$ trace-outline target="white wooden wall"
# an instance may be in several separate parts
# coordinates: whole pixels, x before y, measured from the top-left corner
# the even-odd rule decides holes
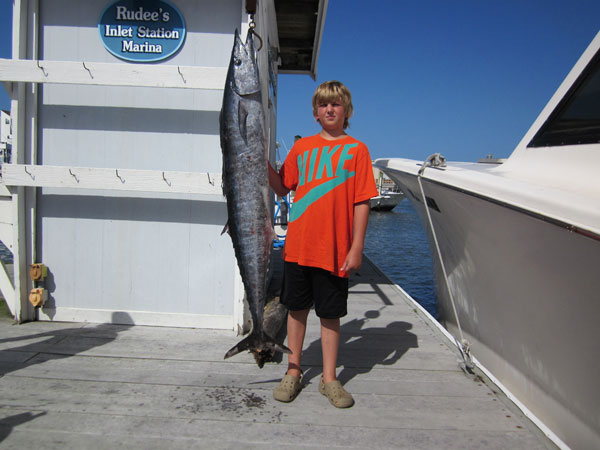
[[[186,41],[178,54],[158,64],[137,64],[120,61],[103,48],[96,29],[97,21],[109,1],[15,0],[15,48],[20,60],[0,60],[0,81],[11,82],[15,128],[16,164],[3,166],[3,183],[12,187],[15,253],[15,294],[11,305],[19,320],[36,318],[25,300],[31,283],[27,284],[27,265],[35,260],[47,264],[50,274],[47,284],[51,299],[39,312],[39,319],[105,322],[120,317],[138,324],[189,326],[237,329],[243,326],[243,293],[229,237],[220,234],[227,217],[220,184],[221,159],[218,124],[224,82],[235,28],[247,32],[247,18],[241,0],[220,1],[172,0],[184,17],[187,30]],[[257,31],[274,26],[273,2],[261,2]],[[265,43],[277,44],[276,30],[271,29],[270,40],[262,30]],[[6,289],[0,272],[0,288]],[[261,56],[266,76],[266,57]]]

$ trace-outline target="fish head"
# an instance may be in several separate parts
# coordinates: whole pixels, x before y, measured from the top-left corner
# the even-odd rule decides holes
[[[258,68],[252,35],[251,31],[248,33],[245,45],[242,41],[237,29],[235,31],[234,45],[232,51],[228,77],[235,92],[239,95],[249,95],[260,91],[260,86],[258,74]]]

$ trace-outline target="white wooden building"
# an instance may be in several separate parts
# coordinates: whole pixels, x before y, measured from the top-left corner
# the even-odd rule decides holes
[[[229,236],[220,236],[226,220],[226,206],[221,187],[221,155],[218,124],[225,78],[236,27],[245,38],[251,19],[248,13],[256,3],[256,31],[263,40],[259,58],[271,151],[274,155],[277,106],[277,77],[279,73],[315,74],[328,0],[293,1],[199,0],[85,0],[13,0],[13,60],[0,60],[0,79],[10,93],[13,124],[12,164],[3,164],[0,209],[0,238],[14,254],[14,276],[0,269],[0,289],[17,321],[38,320],[112,322],[241,330],[244,325],[244,295]],[[176,11],[184,23],[185,35],[172,55],[148,63],[113,55],[106,43],[108,33],[120,38],[132,37],[127,27],[103,22],[109,8],[125,13],[133,4],[139,31],[155,12]],[[44,282],[32,282],[28,273],[31,263],[43,263],[49,270]],[[30,291],[37,286],[46,290],[48,298],[43,307],[35,309],[29,301]],[[171,31],[167,21],[161,36],[180,34]]]

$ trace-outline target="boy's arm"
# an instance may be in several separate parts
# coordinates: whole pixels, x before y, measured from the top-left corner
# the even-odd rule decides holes
[[[364,247],[364,244],[370,209],[369,200],[357,203],[354,206],[353,233],[352,244],[341,270],[347,273],[351,273],[360,269],[362,262],[362,255]]]
[[[280,174],[274,169],[270,163],[268,163],[268,173],[269,183],[274,192],[281,197],[285,197],[284,196],[291,191],[285,187],[282,182]]]

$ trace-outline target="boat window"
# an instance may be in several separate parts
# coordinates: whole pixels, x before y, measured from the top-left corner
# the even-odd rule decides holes
[[[587,144],[600,142],[600,51],[571,88],[527,147],[557,146]]]

